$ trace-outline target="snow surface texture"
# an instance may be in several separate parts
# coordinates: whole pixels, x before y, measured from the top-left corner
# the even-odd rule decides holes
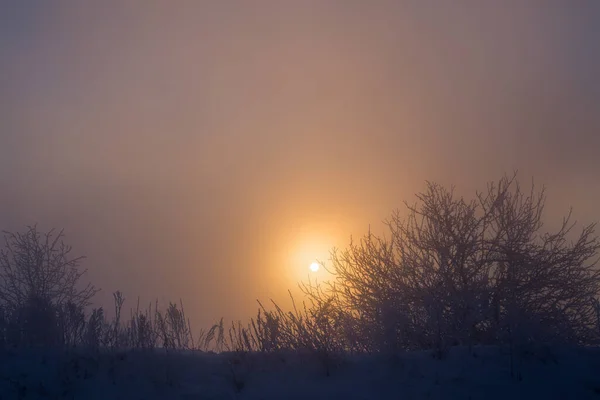
[[[313,354],[256,354],[179,352],[175,353],[130,351],[126,352],[59,352],[39,351],[0,352],[0,399],[148,399],[442,399],[600,399],[600,349],[590,349],[539,351],[514,358],[511,377],[511,358],[506,351],[490,347],[479,347],[474,349],[454,348],[441,360],[435,359],[430,352],[416,352],[390,356],[360,356],[324,357]]]

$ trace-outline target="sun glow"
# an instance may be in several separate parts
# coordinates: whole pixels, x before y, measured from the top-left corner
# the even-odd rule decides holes
[[[276,271],[276,279],[286,287],[295,287],[300,282],[304,282],[308,279],[318,278],[324,281],[330,278],[327,268],[327,262],[332,248],[344,246],[344,235],[336,221],[331,222],[324,218],[320,218],[316,221],[310,222],[309,216],[302,220],[291,222],[292,228],[281,234],[280,239],[281,256],[279,264],[281,268]]]

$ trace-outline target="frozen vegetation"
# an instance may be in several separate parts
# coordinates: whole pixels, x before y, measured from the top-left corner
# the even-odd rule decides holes
[[[162,308],[155,304],[131,307],[121,292],[114,292],[114,318],[107,319],[103,307],[92,307],[95,286],[82,284],[81,258],[73,256],[61,233],[40,233],[34,225],[22,233],[5,233],[5,248],[0,251],[0,399],[238,399],[332,399],[498,399],[515,398],[580,399],[600,397],[600,274],[597,264],[600,246],[593,223],[577,231],[567,217],[556,231],[543,231],[544,190],[522,191],[515,178],[505,177],[469,201],[434,183],[418,197],[418,203],[392,215],[387,237],[377,237],[370,232],[344,250],[333,250],[330,264],[333,280],[321,286],[311,282],[301,284],[305,297],[285,311],[275,303],[258,303],[258,313],[247,322],[219,323],[206,330],[193,331],[181,302]]]

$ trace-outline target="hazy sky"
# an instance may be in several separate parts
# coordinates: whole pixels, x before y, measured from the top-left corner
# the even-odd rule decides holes
[[[43,228],[63,226],[76,251],[88,255],[89,278],[104,291],[97,300],[104,303],[115,289],[122,289],[133,307],[138,294],[144,301],[182,298],[193,321],[203,325],[220,317],[244,318],[256,309],[255,298],[281,297],[308,273],[308,264],[315,258],[326,259],[330,247],[347,245],[350,234],[358,235],[375,226],[432,179],[469,192],[518,168],[523,182],[532,178],[549,187],[548,221],[563,215],[572,204],[577,219],[589,223],[600,218],[600,1],[535,1],[325,1],[39,1],[13,0],[0,4],[0,228],[13,230],[37,222]]]

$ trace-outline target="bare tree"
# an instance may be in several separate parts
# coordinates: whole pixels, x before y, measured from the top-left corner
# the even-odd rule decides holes
[[[314,299],[331,299],[331,313],[344,316],[347,325],[352,326],[353,341],[361,341],[361,347],[369,351],[383,351],[401,348],[436,348],[440,350],[455,344],[552,342],[588,343],[598,338],[597,313],[591,300],[600,295],[600,273],[597,268],[597,258],[600,243],[594,231],[595,224],[584,226],[579,236],[574,234],[570,214],[556,232],[542,232],[542,216],[546,199],[544,189],[523,192],[514,175],[488,185],[487,191],[468,201],[440,185],[428,183],[427,190],[417,196],[418,202],[414,205],[406,204],[406,215],[396,211],[388,222],[389,236],[380,238],[369,232],[360,242],[353,242],[344,251],[333,251],[331,271],[335,278],[326,291],[304,286],[304,292]]]
[[[72,248],[63,242],[64,234],[62,230],[56,234],[54,230],[44,233],[40,233],[36,226],[31,226],[23,233],[4,232],[5,248],[0,251],[0,300],[6,308],[12,311],[22,307],[34,299],[46,301],[56,307],[64,307],[69,304],[79,307],[84,307],[90,304],[90,300],[98,290],[91,284],[80,286],[80,280],[86,271],[79,268],[84,257],[71,257]]]

